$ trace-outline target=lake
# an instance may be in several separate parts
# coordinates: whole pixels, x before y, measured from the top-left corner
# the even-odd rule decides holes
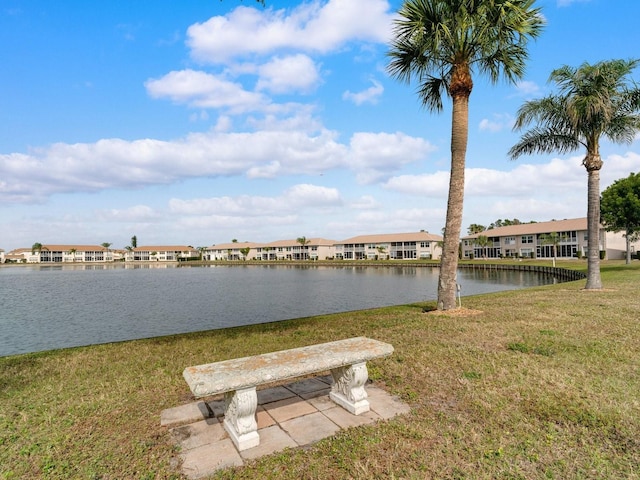
[[[400,266],[368,267],[354,266],[249,265],[243,266],[195,265],[191,266],[161,265],[65,265],[0,267],[0,356],[222,328],[431,300],[437,299],[438,268]],[[551,275],[517,271],[464,269],[457,272],[462,296],[528,287],[553,283],[555,279]]]

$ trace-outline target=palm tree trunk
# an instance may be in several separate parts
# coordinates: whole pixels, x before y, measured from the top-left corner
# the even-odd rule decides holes
[[[587,265],[588,269],[585,289],[590,290],[602,289],[600,271],[600,177],[599,172],[602,165],[599,155],[587,155],[585,162],[588,174],[588,210],[587,214],[588,242],[587,246],[588,252]]]
[[[446,219],[444,238],[438,286],[438,296],[437,309],[442,310],[456,309],[457,276],[459,242],[462,220],[464,193],[465,163],[468,134],[468,95],[453,95],[451,150],[451,168]]]

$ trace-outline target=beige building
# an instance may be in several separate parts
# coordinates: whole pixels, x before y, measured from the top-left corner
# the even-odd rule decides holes
[[[179,245],[165,246],[143,246],[130,249],[125,252],[125,261],[156,261],[160,262],[183,261],[190,259],[200,259],[200,252],[191,246]]]
[[[110,262],[114,260],[114,252],[100,245],[69,245],[43,244],[41,251],[33,251],[27,248],[21,248],[13,250],[6,255],[7,260],[18,262],[35,263],[62,263],[85,262]]]
[[[321,238],[310,238],[303,244],[294,239],[276,241],[268,243],[242,242],[235,242],[210,246],[205,251],[205,258],[209,260],[261,260],[265,261],[288,260],[322,260],[334,258],[334,241]]]
[[[463,237],[461,246],[463,259],[474,258],[550,258],[554,258],[554,245],[545,240],[545,235],[554,233],[558,234],[559,240],[556,254],[557,258],[571,258],[586,256],[588,239],[587,228],[587,217],[582,218],[523,224],[494,228],[476,234]],[[605,230],[601,228],[599,238],[600,251],[607,251]],[[482,245],[477,241],[480,236],[488,237],[488,245]]]
[[[252,242],[232,242],[212,246],[205,249],[203,253],[203,259],[213,261],[240,260],[249,260],[255,258],[256,254],[256,248],[260,245]]]
[[[410,233],[363,235],[350,238],[335,244],[335,255],[336,259],[355,260],[390,259],[394,260],[439,259],[441,255],[441,243],[444,238],[440,235],[431,234],[425,231]]]

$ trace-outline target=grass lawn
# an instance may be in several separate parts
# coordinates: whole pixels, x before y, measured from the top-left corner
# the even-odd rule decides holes
[[[436,302],[423,303],[222,330],[0,358],[0,479],[137,479],[180,478],[175,448],[160,421],[160,411],[193,400],[181,373],[186,366],[362,335],[390,342],[396,349],[391,357],[369,363],[370,377],[380,386],[410,404],[412,413],[373,425],[346,430],[305,450],[290,450],[258,460],[243,468],[221,471],[213,478],[370,479],[524,479],[551,478],[640,479],[640,261],[628,266],[618,262],[602,262],[603,291],[589,292],[581,290],[586,281],[463,298],[462,305],[474,315],[457,316],[428,312]],[[558,265],[586,269],[585,261]]]

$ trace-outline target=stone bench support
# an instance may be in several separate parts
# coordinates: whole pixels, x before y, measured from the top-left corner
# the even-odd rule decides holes
[[[330,395],[331,400],[353,414],[358,415],[369,411],[369,404],[364,386],[368,378],[366,361],[387,356],[393,352],[393,348],[390,344],[363,337],[358,337],[338,341],[196,366],[185,368],[183,375],[195,397],[198,398],[225,393],[225,416],[223,424],[237,448],[241,451],[257,446],[259,442],[256,419],[257,398],[256,387],[261,385],[326,371],[330,371],[333,379]]]

